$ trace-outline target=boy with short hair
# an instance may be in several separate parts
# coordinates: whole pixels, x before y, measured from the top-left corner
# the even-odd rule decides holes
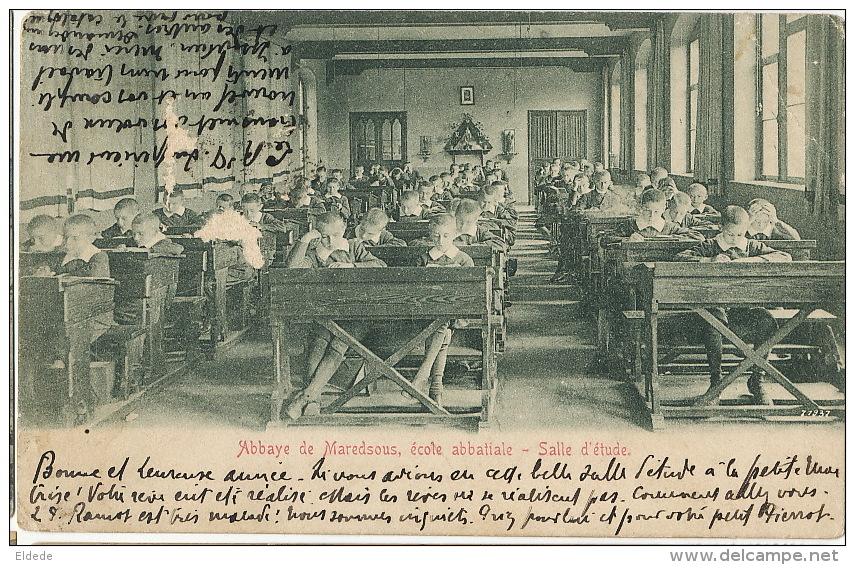
[[[136,216],[132,223],[133,238],[138,246],[159,253],[174,255],[180,255],[183,251],[183,247],[169,239],[160,229],[160,220],[154,213],[141,213]]]
[[[728,206],[722,214],[721,223],[721,232],[714,237],[706,240],[694,247],[681,252],[675,258],[679,261],[708,262],[788,262],[792,257],[787,253],[771,249],[763,243],[746,237],[750,221],[748,213],[739,206]],[[761,308],[734,308],[726,310],[719,308],[709,310],[713,315],[734,328],[741,327],[747,331],[736,332],[754,343],[762,343],[776,331],[776,322],[766,310]],[[710,387],[717,385],[721,377],[722,337],[720,333],[703,321],[703,338],[710,368]],[[748,390],[756,404],[770,404],[767,394],[762,385],[762,378],[760,372],[753,372],[748,381]],[[755,335],[748,336],[749,331]]]
[[[98,233],[94,220],[87,215],[79,214],[68,218],[64,225],[64,245],[66,252],[56,273],[84,277],[110,277],[109,259],[106,252],[99,249],[93,244],[97,237]]]
[[[667,203],[667,207],[665,215],[665,219],[673,222],[685,228],[693,228],[701,223],[689,211],[692,207],[691,199],[689,195],[683,192],[677,191]]]
[[[652,187],[658,188],[660,181],[665,178],[669,176],[668,170],[663,167],[654,167],[650,172],[650,183]]]
[[[661,191],[656,189],[649,189],[642,192],[640,209],[637,217],[629,218],[617,227],[605,233],[602,240],[606,243],[621,241],[624,237],[631,241],[640,241],[652,237],[673,235],[684,236],[690,239],[704,239],[701,234],[693,230],[682,227],[664,217],[666,206],[665,194]]]
[[[427,219],[430,215],[422,205],[419,194],[412,190],[402,191],[399,201],[399,209],[393,215],[395,220],[399,222],[414,222]]]
[[[579,196],[575,202],[576,208],[584,210],[592,209],[605,211],[614,209],[620,206],[619,199],[612,189],[612,181],[610,173],[606,171],[595,173],[591,178],[592,190]]]
[[[178,227],[199,226],[203,223],[201,217],[192,210],[185,207],[185,199],[182,189],[175,188],[170,192],[164,193],[164,204],[162,208],[157,209],[154,213],[159,219],[162,225],[169,227]]]
[[[798,231],[778,218],[775,206],[768,201],[763,199],[755,199],[749,202],[747,213],[748,212],[750,219],[750,224],[748,229],[747,236],[752,239],[763,240],[775,239],[786,240],[797,240],[801,239]]]
[[[132,198],[123,198],[116,203],[114,207],[113,212],[116,222],[112,225],[101,232],[101,237],[105,239],[120,238],[128,238],[132,236],[132,225],[133,219],[140,213],[140,208],[136,199]]]
[[[286,224],[269,213],[262,211],[263,203],[260,195],[253,193],[248,193],[243,195],[241,202],[241,213],[248,221],[253,226],[263,231],[278,232],[284,232],[286,228]]]
[[[61,246],[63,242],[63,231],[61,221],[57,218],[45,214],[41,214],[33,217],[27,224],[27,228],[30,238],[26,241],[22,243],[22,251],[27,252],[50,252],[55,250]]]
[[[320,201],[328,212],[334,212],[340,214],[346,221],[351,218],[352,214],[349,199],[339,192],[341,186],[339,181],[335,179],[329,179],[325,184],[326,192],[322,196]]]
[[[500,237],[493,234],[485,224],[478,221],[481,215],[482,209],[480,204],[473,200],[463,198],[458,204],[454,214],[456,221],[458,234],[454,241],[456,245],[486,244],[499,251],[508,251],[507,243]]]
[[[429,221],[429,237],[433,246],[417,258],[417,265],[427,267],[474,267],[474,262],[470,256],[458,248],[454,243],[457,232],[456,222],[453,216],[446,214],[438,214]],[[448,349],[452,335],[452,322],[450,321],[437,329],[425,342],[425,356],[412,381],[413,387],[423,391],[426,387],[429,398],[442,405],[443,381]]]
[[[336,212],[327,212],[317,217],[313,229],[302,236],[291,252],[287,264],[288,268],[342,268],[365,267],[386,267],[385,263],[372,255],[365,248],[364,244],[354,239],[348,240],[343,237],[346,227],[345,220]],[[348,347],[344,341],[323,330],[314,339],[308,355],[307,368],[308,385],[294,397],[287,407],[286,412],[290,418],[296,420],[302,415],[317,415],[320,411],[321,393],[341,364]],[[345,324],[348,331],[358,339],[363,339],[368,333],[368,328]]]
[[[370,181],[366,175],[365,177],[365,168],[361,165],[357,165],[354,169],[353,175],[351,177],[349,181],[350,185],[358,189],[362,189],[368,186]]]
[[[325,192],[326,184],[328,180],[327,170],[325,166],[318,166],[315,172],[315,178],[311,182],[311,186],[317,193],[322,194]]]
[[[203,224],[207,223],[213,215],[234,210],[234,197],[228,193],[220,193],[215,200],[215,207],[212,209],[202,214]]]
[[[428,217],[435,214],[445,213],[445,207],[437,201],[433,200],[434,190],[433,186],[430,182],[424,181],[419,181],[417,191],[420,203],[424,210],[423,216]]]
[[[390,220],[387,214],[381,208],[372,208],[364,215],[360,223],[355,229],[355,239],[368,246],[389,246],[402,247],[407,245],[405,241],[398,238],[389,232],[386,228]]]
[[[717,215],[719,213],[713,207],[705,203],[708,196],[707,188],[703,184],[697,183],[693,183],[688,187],[687,192],[691,199],[692,208],[690,209],[690,213],[694,215],[713,214]]]

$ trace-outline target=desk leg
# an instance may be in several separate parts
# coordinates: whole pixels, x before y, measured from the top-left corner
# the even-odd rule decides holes
[[[649,349],[649,371],[647,375],[648,381],[647,385],[648,393],[648,399],[652,430],[664,429],[664,416],[661,409],[661,402],[659,386],[658,355],[658,311],[654,303],[653,309],[647,313],[647,325]]]
[[[271,398],[271,407],[270,422],[273,426],[279,424],[281,420],[281,410],[285,399],[289,397],[291,392],[290,356],[288,352],[285,348],[285,339],[286,333],[280,324],[272,325],[273,351],[274,373],[275,380]]]
[[[77,327],[69,328],[68,337],[69,347],[67,361],[68,393],[68,404],[62,417],[66,426],[82,425],[91,416],[94,405],[94,395],[89,376],[89,365],[91,357],[89,350],[91,342],[91,327]]]
[[[226,282],[228,274],[228,269],[221,269],[216,271],[213,283],[214,303],[214,310],[212,323],[211,334],[212,343],[214,348],[220,341],[224,340],[227,324],[227,311]]]
[[[497,392],[497,384],[495,365],[495,357],[493,345],[493,341],[496,329],[493,325],[490,316],[484,316],[482,321],[482,407],[479,427],[489,427],[492,423],[493,417],[492,413]]]

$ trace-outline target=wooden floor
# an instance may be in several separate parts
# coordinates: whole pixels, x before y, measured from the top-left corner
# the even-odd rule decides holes
[[[505,354],[500,355],[498,369],[500,386],[494,427],[500,430],[553,429],[597,429],[601,430],[646,429],[648,425],[636,387],[623,376],[598,374],[591,366],[594,354],[594,328],[588,319],[582,319],[579,309],[579,289],[571,285],[549,283],[557,263],[548,257],[547,243],[538,237],[533,227],[534,215],[530,208],[522,208],[518,241],[510,254],[519,260],[519,271],[511,280],[512,305],[508,311],[508,335]],[[271,344],[265,336],[246,337],[219,354],[216,362],[204,364],[192,373],[174,376],[102,425],[129,427],[174,426],[230,428],[254,430],[264,430],[269,404],[269,392],[272,381]],[[769,426],[767,422],[756,420],[738,422],[709,420],[668,420],[669,429]],[[701,392],[706,388],[703,376],[695,382],[665,382],[665,394],[684,396]],[[746,393],[744,381],[738,381],[725,394],[735,396]],[[776,426],[809,426],[813,424],[786,422]],[[446,390],[445,403],[453,401],[456,393]],[[827,422],[821,425],[844,428],[842,422]]]

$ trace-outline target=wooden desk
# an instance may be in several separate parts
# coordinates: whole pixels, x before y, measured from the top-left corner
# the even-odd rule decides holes
[[[680,263],[660,262],[638,264],[631,275],[645,319],[643,342],[647,353],[643,360],[644,394],[654,430],[661,427],[665,417],[692,417],[716,415],[737,416],[792,416],[820,410],[839,415],[844,410],[842,401],[821,401],[810,398],[764,357],[793,330],[822,307],[838,312],[845,300],[844,289],[845,264],[841,262],[741,263]],[[660,316],[686,311],[695,312],[738,348],[744,358],[731,373],[723,376],[719,384],[698,398],[680,402],[663,402],[660,392],[658,325]],[[752,347],[747,344],[708,310],[716,307],[733,307],[790,308],[795,309],[768,342]],[[754,365],[765,370],[769,379],[781,385],[795,400],[776,400],[773,406],[713,404],[725,388]]]
[[[325,329],[347,343],[349,347],[360,355],[366,369],[365,376],[321,410],[321,417],[302,417],[297,423],[319,423],[337,420],[341,423],[379,423],[395,419],[410,422],[478,423],[483,426],[490,422],[496,391],[496,368],[492,345],[495,318],[492,314],[492,272],[487,268],[403,268],[319,269],[271,268],[271,322],[274,347],[274,385],[271,402],[271,425],[280,424],[282,405],[292,392],[290,357],[293,353],[294,331],[298,324],[313,324]],[[414,388],[395,366],[439,327],[450,319],[478,319],[481,329],[482,371],[479,406],[442,407]],[[424,327],[386,359],[381,358],[352,336],[337,323],[344,320],[373,321],[424,320]],[[345,405],[378,379],[388,379],[415,398],[421,406],[377,406],[350,408]]]
[[[602,285],[598,293],[597,342],[601,358],[605,362],[610,356],[610,334],[613,320],[621,311],[637,309],[634,286],[628,283],[627,275],[634,266],[641,262],[672,261],[678,253],[698,245],[698,241],[675,237],[666,239],[653,238],[642,241],[632,241],[626,240],[602,245],[603,265]],[[797,260],[808,260],[812,249],[816,248],[816,240],[772,240],[764,242],[771,248],[789,253]],[[615,297],[620,297],[625,300],[615,303]]]
[[[310,230],[315,216],[310,208],[285,208],[283,209],[265,209],[264,212],[268,213],[292,227],[293,234],[291,237],[296,240]]]
[[[20,279],[18,328],[19,336],[19,406],[23,419],[32,424],[70,426],[84,423],[99,401],[90,381],[90,343],[111,323],[116,283],[113,279],[87,278],[63,276],[34,277],[25,276]]]
[[[390,222],[385,228],[396,237],[405,241],[408,243],[414,240],[428,238],[429,236],[429,220],[421,220],[412,222]],[[493,222],[489,219],[484,219],[483,223],[491,223],[489,231],[493,234],[505,240],[503,228]]]
[[[370,208],[380,207],[389,212],[397,206],[398,192],[394,187],[382,186],[369,187],[360,188],[343,189],[339,192],[348,198],[350,202],[352,212],[356,220],[360,219]]]
[[[108,250],[111,276],[119,282],[115,295],[115,307],[118,323],[140,325],[147,330],[146,360],[152,377],[157,378],[165,374],[166,370],[163,337],[166,310],[176,295],[181,256],[152,252],[146,249],[130,248],[124,250]],[[120,312],[125,315],[119,317]]]
[[[494,249],[486,244],[458,246],[458,248],[471,257],[476,267],[490,267],[494,273],[492,286],[493,290],[493,297],[494,313],[500,316],[496,334],[496,347],[498,352],[504,352],[507,333],[507,329],[505,313],[506,304],[505,300],[509,290],[506,268],[507,254]],[[382,260],[390,267],[409,267],[416,266],[417,259],[429,249],[429,247],[417,247],[372,246],[367,248],[375,257]]]

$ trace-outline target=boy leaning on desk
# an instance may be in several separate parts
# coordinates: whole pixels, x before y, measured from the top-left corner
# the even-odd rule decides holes
[[[787,262],[792,260],[788,253],[774,250],[762,242],[746,237],[750,223],[750,216],[742,207],[728,206],[721,215],[721,233],[677,254],[676,260],[680,261],[721,263],[726,262]],[[748,342],[762,343],[768,340],[777,329],[777,322],[765,308],[711,308],[710,312]],[[710,368],[710,387],[717,385],[721,378],[722,346],[722,335],[705,321],[698,321]],[[762,382],[762,373],[755,369],[748,378],[748,391],[755,404],[772,404]]]

